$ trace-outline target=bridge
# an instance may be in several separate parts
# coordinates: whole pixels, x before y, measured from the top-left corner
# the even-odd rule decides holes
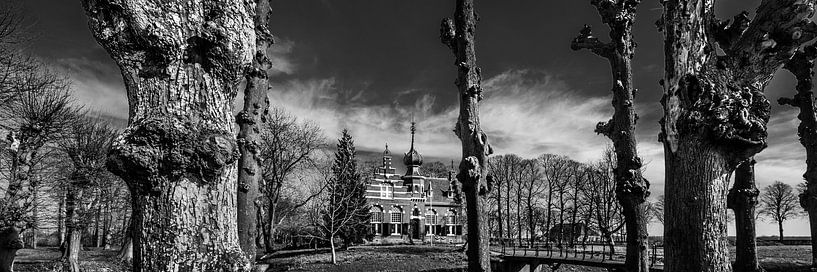
[[[573,265],[608,269],[608,271],[615,271],[624,267],[624,247],[620,245],[614,246],[599,244],[587,244],[567,246],[559,246],[547,244],[535,244],[522,246],[512,245],[504,246],[498,245],[491,246],[491,253],[497,260],[494,265],[496,270],[502,272],[536,272],[543,271],[542,267],[547,267],[552,271],[557,271],[563,265]],[[663,271],[663,248],[657,245],[650,247],[650,271]]]

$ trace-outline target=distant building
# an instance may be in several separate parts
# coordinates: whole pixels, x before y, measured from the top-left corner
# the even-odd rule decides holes
[[[453,174],[450,170],[447,178],[427,177],[422,175],[420,168],[423,163],[422,155],[414,148],[415,123],[411,125],[411,149],[404,155],[403,162],[407,168],[405,175],[398,175],[392,165],[392,156],[387,144],[382,159],[382,165],[376,169],[368,184],[366,197],[371,206],[370,211],[371,215],[370,224],[374,237],[371,243],[399,243],[413,241],[418,242],[451,243],[463,243],[463,229],[462,224],[465,220],[461,204],[454,201],[454,193],[452,189]]]

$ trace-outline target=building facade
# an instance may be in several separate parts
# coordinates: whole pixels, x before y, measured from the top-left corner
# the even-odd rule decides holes
[[[411,124],[411,149],[403,156],[403,162],[407,169],[404,175],[398,174],[392,164],[392,156],[387,144],[383,154],[381,166],[376,169],[368,183],[366,197],[370,205],[371,220],[370,225],[374,237],[370,243],[397,243],[414,242],[437,243],[463,243],[463,224],[465,219],[461,203],[455,202],[453,187],[454,175],[450,170],[447,178],[429,177],[422,175],[421,167],[423,163],[422,156],[414,148],[415,123]]]

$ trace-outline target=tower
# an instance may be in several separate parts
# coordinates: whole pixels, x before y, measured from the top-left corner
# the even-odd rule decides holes
[[[411,146],[409,151],[404,154],[403,162],[407,169],[406,173],[403,177],[404,185],[409,187],[414,192],[422,192],[424,189],[423,182],[425,177],[421,176],[419,169],[423,162],[421,154],[415,150],[414,143],[415,143],[416,123],[412,121],[411,126]]]

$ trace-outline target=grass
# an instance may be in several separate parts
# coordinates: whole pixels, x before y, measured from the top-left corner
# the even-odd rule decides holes
[[[293,271],[297,272],[310,271],[342,272],[373,271],[391,272],[395,271],[464,271],[466,259],[464,253],[458,252],[459,246],[438,246],[434,247],[421,245],[412,246],[404,245],[392,246],[369,246],[353,247],[345,251],[338,251],[338,266],[330,263],[331,253],[325,252],[302,251],[285,254],[266,260],[270,265],[269,271],[274,272]],[[809,272],[811,246],[758,246],[759,259],[768,272]],[[55,248],[42,248],[38,249],[22,249],[18,253],[16,272],[44,272],[51,271],[55,261],[59,260],[60,252]],[[117,251],[92,248],[81,252],[80,260],[84,272],[117,272],[126,270],[116,259]],[[573,266],[561,266],[558,271],[587,272],[606,272],[604,269]],[[545,268],[541,271],[551,271]]]

